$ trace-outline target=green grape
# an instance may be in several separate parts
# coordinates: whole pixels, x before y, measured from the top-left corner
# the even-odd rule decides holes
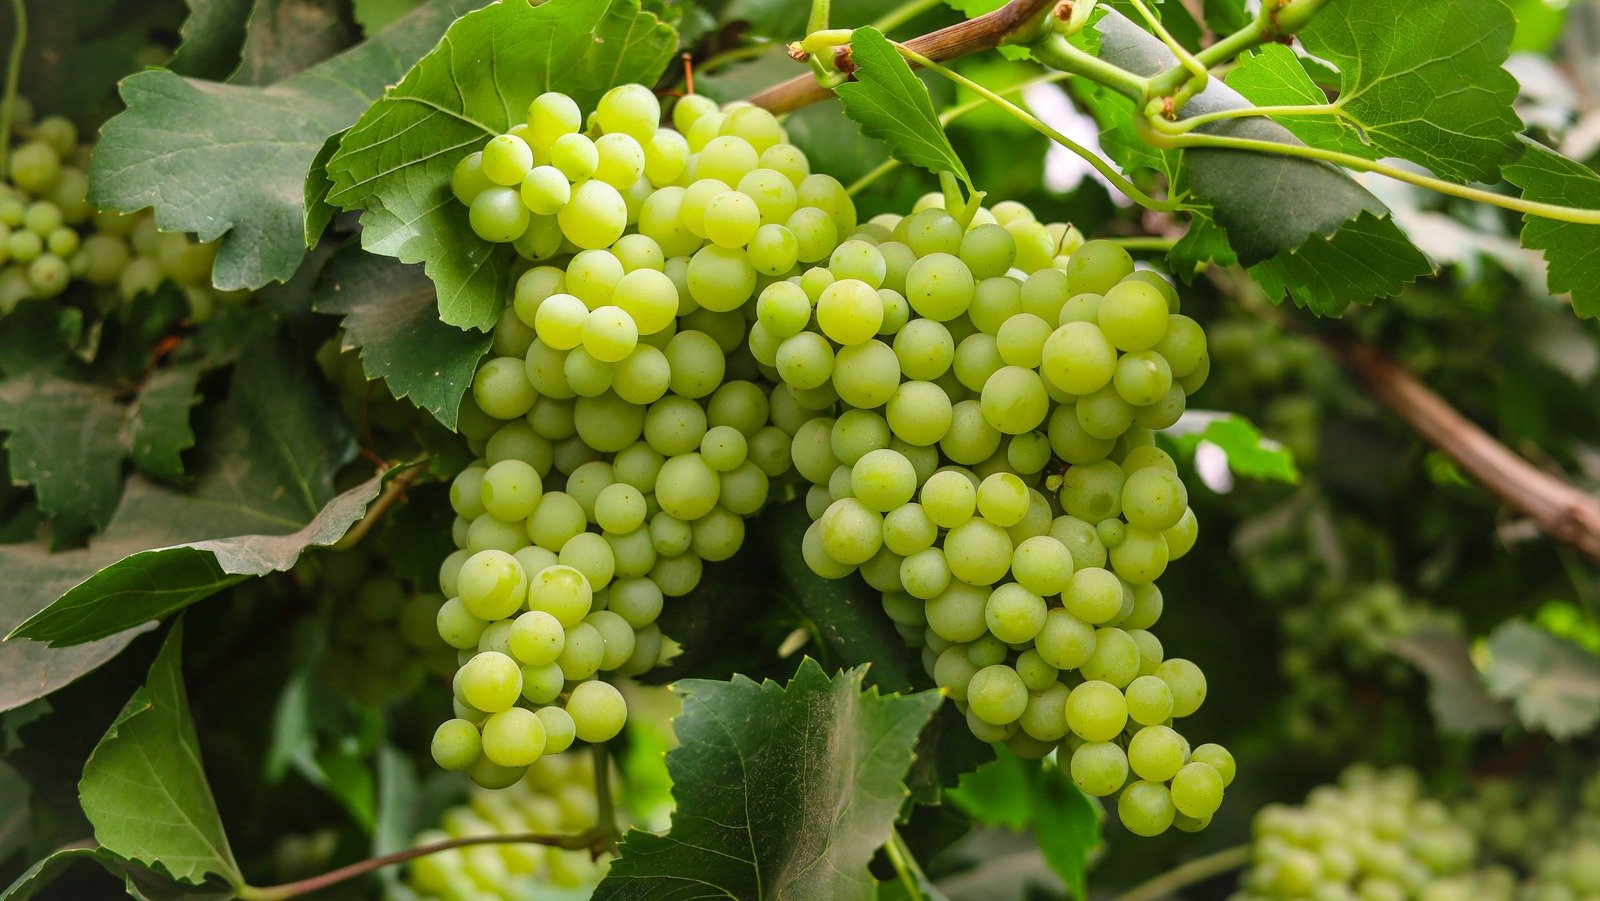
[[[1124,588],[1118,577],[1105,569],[1090,567],[1079,570],[1072,575],[1061,595],[1064,607],[1074,616],[1086,622],[1097,625],[1109,622],[1116,617],[1122,608],[1124,599]]]
[[[1158,677],[1151,675],[1142,675],[1130,682],[1125,691],[1130,718],[1139,725],[1152,726],[1163,723],[1172,717],[1173,699],[1170,687]]]
[[[1130,525],[1152,532],[1164,531],[1178,524],[1187,508],[1187,491],[1176,473],[1163,468],[1150,467],[1134,471],[1127,477],[1122,490],[1122,510]]]
[[[998,450],[1002,435],[985,417],[980,402],[976,400],[964,400],[953,405],[951,426],[940,443],[940,449],[954,462],[965,465],[976,465],[988,459]]]
[[[584,532],[574,536],[563,545],[558,556],[559,563],[573,568],[581,572],[593,591],[603,590],[610,582],[615,573],[615,555],[605,537],[591,532]]]
[[[479,619],[490,621],[507,618],[523,605],[528,589],[528,579],[519,562],[509,553],[498,550],[485,550],[472,555],[463,564],[457,580],[460,597],[468,612]]]
[[[968,476],[953,470],[936,472],[921,488],[920,497],[921,505],[927,516],[940,528],[953,529],[970,520],[976,511],[977,488]]]
[[[1207,346],[1205,333],[1196,321],[1185,315],[1171,315],[1168,320],[1167,330],[1152,349],[1168,363],[1173,378],[1182,378],[1196,372],[1206,358]]]
[[[720,493],[720,481],[717,474],[698,453],[684,453],[669,458],[663,465],[657,481],[656,498],[664,512],[679,519],[690,522],[707,514],[716,506]]]
[[[798,261],[800,250],[798,239],[784,224],[769,223],[760,226],[748,242],[747,253],[752,267],[759,273],[765,275],[780,275],[792,269]]]
[[[539,475],[532,465],[520,460],[504,460],[493,465],[483,474],[480,489],[480,495],[483,507],[491,515],[503,520],[522,520],[530,516],[538,504],[543,492]]]
[[[565,631],[561,623],[552,615],[543,611],[531,611],[521,614],[512,624],[508,639],[508,645],[512,656],[523,664],[537,666],[549,664],[558,658],[565,643]]]
[[[472,200],[469,212],[470,224],[474,232],[485,240],[498,243],[507,243],[522,235],[530,224],[530,214],[516,190],[504,187],[489,187],[479,192]]]
[[[884,544],[894,553],[907,556],[931,547],[937,536],[938,527],[920,503],[909,503],[884,514]]]
[[[967,701],[970,709],[976,717],[992,725],[1003,725],[1014,722],[1024,713],[1028,700],[1028,692],[1016,670],[1002,664],[997,664],[979,669],[970,679],[967,686]]]
[[[901,584],[907,594],[921,600],[929,600],[943,593],[950,586],[951,576],[942,549],[928,547],[903,558],[898,567],[898,576]]]
[[[823,289],[816,306],[816,320],[824,335],[841,345],[859,345],[873,339],[882,325],[884,311],[882,299],[869,283],[852,278],[841,277]]]
[[[1014,645],[1032,641],[1044,627],[1048,607],[1043,598],[1016,583],[1007,583],[996,588],[990,596],[985,609],[986,623],[990,632],[1005,643]]]
[[[996,350],[1003,361],[1010,366],[1022,367],[1026,369],[1037,369],[1042,363],[1044,346],[1053,332],[1052,327],[1043,319],[1030,313],[1021,313],[1010,317],[1001,325],[995,334]]]
[[[1175,730],[1163,725],[1150,725],[1141,729],[1133,736],[1128,745],[1128,757],[1130,766],[1141,779],[1159,783],[1172,779],[1187,761],[1190,746]]]
[[[1132,352],[1150,349],[1160,340],[1167,330],[1169,315],[1165,297],[1158,289],[1141,280],[1126,280],[1107,290],[1100,305],[1098,323],[1106,338],[1120,350]]]
[[[628,220],[627,205],[614,187],[604,182],[590,179],[574,185],[570,200],[556,215],[562,234],[579,248],[594,249],[608,247],[616,242],[622,235]]]
[[[924,381],[933,381],[949,370],[954,361],[956,344],[946,326],[931,319],[918,319],[910,322],[895,336],[893,346],[903,372],[907,378]]]
[[[1207,762],[1192,762],[1185,765],[1172,777],[1170,789],[1173,803],[1178,812],[1194,818],[1206,818],[1215,813],[1221,807],[1225,785],[1222,775]]]
[[[43,195],[54,189],[61,177],[62,172],[60,154],[46,142],[30,141],[12,151],[9,166],[9,176],[16,186],[35,196]]]
[[[748,444],[742,433],[729,426],[714,426],[708,430],[701,443],[700,450],[702,457],[711,468],[721,474],[734,470],[744,462],[748,453]]]
[[[1134,408],[1121,397],[1110,384],[1088,395],[1079,398],[1075,412],[1079,424],[1086,433],[1093,437],[1103,439],[1114,439],[1128,430],[1133,421]]]
[[[1206,743],[1194,748],[1190,756],[1191,761],[1210,765],[1221,776],[1223,788],[1232,784],[1236,771],[1236,766],[1233,756],[1223,746],[1212,743]]]
[[[907,271],[904,295],[912,308],[921,316],[942,322],[954,319],[967,311],[974,297],[976,286],[972,273],[960,259],[948,253],[932,253],[920,257]]]
[[[968,312],[972,324],[981,332],[997,337],[1004,326],[1021,313],[1020,284],[1013,278],[1001,276],[985,278],[977,283],[973,300]]]
[[[835,353],[825,338],[815,332],[801,332],[783,340],[777,352],[776,367],[785,384],[801,389],[817,388],[827,382],[833,373],[835,362]]]
[[[842,347],[837,353],[832,375],[832,385],[841,400],[852,406],[863,409],[873,409],[885,405],[893,395],[898,383],[900,369],[897,357],[889,345],[877,340],[869,340],[864,343]]]
[[[448,771],[459,772],[467,769],[477,760],[482,750],[482,743],[478,728],[470,721],[457,718],[445,721],[435,731],[431,744],[431,754],[438,765]]]
[[[576,103],[567,95],[552,91],[541,94],[530,103],[526,116],[533,146],[548,150],[560,136],[578,131],[582,126],[582,114]]]
[[[706,236],[718,246],[731,249],[742,248],[751,241],[760,227],[762,219],[760,211],[753,199],[737,190],[729,190],[712,197],[705,207],[703,226]]]
[[[757,205],[763,225],[781,225],[798,207],[798,198],[794,183],[782,173],[770,168],[757,168],[743,176],[735,186],[740,193],[750,197]]]
[[[759,153],[779,144],[786,140],[786,134],[774,115],[765,109],[746,104],[730,105],[727,117],[722,126],[722,133],[739,137],[748,142]]]
[[[921,446],[935,445],[945,437],[953,420],[953,409],[948,396],[938,385],[923,381],[913,381],[900,384],[888,401],[885,411],[885,418],[894,435],[912,445]]]
[[[457,675],[457,680],[463,700],[474,708],[491,714],[510,709],[522,692],[521,670],[513,659],[504,654],[491,651],[475,655],[462,666]]]
[[[612,133],[603,135],[594,141],[596,161],[592,177],[623,191],[629,190],[644,177],[646,162],[645,152],[639,141],[626,134]]]
[[[958,254],[963,263],[967,265],[976,279],[1004,276],[1017,258],[1017,244],[1012,234],[999,224],[985,224],[969,229],[961,238]]]
[[[595,743],[607,741],[619,734],[626,720],[627,712],[626,702],[620,692],[608,683],[596,681],[582,683],[573,689],[564,710],[573,718],[575,737],[586,742]]]
[[[1116,353],[1110,341],[1097,325],[1085,322],[1069,322],[1056,329],[1046,341],[1042,349],[1043,375],[1060,390],[1075,395],[1088,395],[1106,386],[1115,375]]]
[[[1069,726],[1074,734],[1088,742],[1109,742],[1121,733],[1127,721],[1127,710],[1125,698],[1117,687],[1106,682],[1090,680],[1083,683],[1073,689],[1067,700],[1066,713]]]
[[[1168,684],[1174,699],[1173,714],[1176,719],[1192,715],[1203,703],[1206,693],[1206,681],[1204,675],[1196,665],[1190,661],[1182,658],[1174,658],[1163,661],[1156,669],[1155,674]]]
[[[482,755],[497,766],[510,767],[524,767],[537,760],[544,751],[545,735],[543,721],[532,711],[518,706],[491,715],[484,723],[482,733]]]
[[[603,637],[599,631],[585,621],[569,627],[563,649],[556,662],[563,678],[569,682],[584,680],[596,674],[604,660],[605,646]]]
[[[970,642],[986,634],[985,609],[989,593],[987,589],[953,579],[946,589],[936,597],[928,601],[925,612],[930,630],[945,640],[953,642]]]
[[[533,151],[523,139],[513,134],[502,134],[491,139],[482,152],[480,163],[483,174],[494,184],[511,187],[521,185],[533,166]]]
[[[701,177],[714,178],[729,184],[737,184],[745,175],[759,166],[759,156],[756,150],[748,141],[733,135],[722,135],[712,139],[700,150],[696,171]]]
[[[1169,552],[1164,534],[1130,526],[1123,541],[1109,551],[1111,567],[1122,579],[1133,584],[1145,584],[1153,581],[1161,575],[1169,561]]]
[[[1159,835],[1172,825],[1175,813],[1173,802],[1168,787],[1155,782],[1137,781],[1128,785],[1118,798],[1118,816],[1123,825],[1133,834],[1145,837]]]
[[[1015,435],[1031,431],[1043,424],[1049,409],[1049,400],[1043,382],[1033,370],[1017,366],[1004,366],[996,371],[982,384],[981,408],[987,422],[1004,434]]]
[[[1121,747],[1108,741],[1085,743],[1071,753],[1069,769],[1074,783],[1085,793],[1095,797],[1106,797],[1119,791],[1127,781],[1129,770],[1127,757]]]
[[[1095,463],[1075,465],[1069,468],[1063,478],[1060,493],[1061,506],[1068,515],[1090,522],[1097,522],[1120,515],[1123,491],[1126,479],[1121,469],[1109,460]]]
[[[1133,262],[1127,252],[1117,245],[1104,241],[1088,241],[1073,253],[1066,269],[1070,294],[1090,293],[1103,295],[1134,272]]]
[[[574,720],[564,708],[547,706],[534,711],[544,727],[544,755],[559,754],[570,747],[576,735],[576,728]]]
[[[726,358],[721,349],[711,337],[700,331],[681,331],[672,337],[664,350],[672,369],[671,392],[686,398],[700,398],[708,395],[724,382]]]
[[[918,486],[915,469],[907,458],[895,451],[884,448],[867,452],[856,461],[850,471],[851,486],[856,498],[871,510],[881,513],[887,513],[910,502],[915,494]]]
[[[980,482],[977,491],[977,512],[987,521],[1003,528],[1008,528],[1021,522],[1027,514],[1031,500],[1028,486],[1017,475],[1007,472],[990,474]]]
[[[838,244],[838,229],[833,219],[823,210],[808,206],[799,208],[787,218],[783,225],[795,237],[798,246],[797,257],[800,262],[812,263],[827,259]]]
[[[709,310],[720,312],[738,309],[754,292],[757,274],[746,254],[739,249],[714,245],[709,245],[697,251],[690,260],[688,271],[688,289],[695,302]]]
[[[997,582],[1008,571],[1013,548],[1010,538],[1003,529],[984,519],[973,517],[950,529],[944,540],[943,547],[953,575],[958,579],[976,585],[988,585]]]

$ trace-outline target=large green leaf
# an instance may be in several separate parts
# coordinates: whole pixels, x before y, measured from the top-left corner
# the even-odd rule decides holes
[[[150,865],[184,883],[199,884],[214,874],[239,887],[244,881],[229,844],[201,763],[200,750],[183,683],[182,623],[173,627],[149,673],[146,684],[136,692],[90,757],[79,785],[80,799],[100,846],[122,858]]]
[[[943,697],[935,691],[906,696],[881,696],[874,690],[863,691],[864,670],[857,668],[829,678],[814,661],[806,660],[788,686],[736,677],[727,683],[688,679],[676,684],[684,699],[684,711],[674,722],[680,745],[666,757],[677,803],[671,831],[665,835],[630,831],[595,897],[603,899],[641,899],[724,896],[734,898],[780,897],[844,899],[872,898],[875,885],[866,865],[888,836],[906,795],[902,781],[911,763],[916,736]]]
[[[970,176],[951,144],[935,110],[928,90],[881,32],[871,26],[854,30],[851,44],[852,60],[856,66],[855,81],[837,86],[836,91],[847,115],[857,122],[864,134],[885,141],[896,158],[936,174],[946,172],[954,174],[971,189],[972,183]]]
[[[328,201],[345,209],[362,209],[362,244],[369,251],[424,265],[437,287],[440,317],[450,325],[487,331],[494,325],[504,302],[507,268],[503,253],[471,232],[466,209],[449,191],[450,174],[458,161],[491,137],[521,121],[531,100],[547,90],[560,90],[588,109],[609,87],[626,82],[654,82],[677,46],[675,31],[640,10],[638,0],[554,0],[532,8],[523,0],[506,0],[460,18],[449,29],[439,47],[427,55],[350,128],[326,166],[332,185]]]
[[[237,65],[253,0],[184,0],[190,11],[180,30],[181,41],[169,63],[170,69],[183,75],[218,80],[225,78]]]
[[[1576,224],[1526,215],[1521,236],[1522,246],[1543,251],[1548,265],[1547,281],[1551,293],[1570,293],[1574,312],[1585,318],[1600,316],[1600,226]],[[1529,140],[1523,139],[1523,152],[1519,158],[1505,167],[1505,179],[1522,189],[1525,200],[1600,209],[1600,176],[1585,166]]]
[[[1085,885],[1088,857],[1100,843],[1100,807],[1073,784],[1069,776],[1049,761],[1025,760],[1002,748],[994,761],[963,777],[958,787],[946,795],[953,803],[979,822],[1012,830],[1032,829],[1047,862],[1072,890],[1074,897],[1087,897]]]
[[[235,370],[231,391],[197,456],[196,481],[183,492],[161,490],[135,478],[102,540],[79,552],[41,558],[26,547],[0,547],[0,573],[29,573],[29,590],[21,594],[17,610],[60,596],[58,600],[29,617],[12,634],[54,644],[75,644],[109,636],[176,610],[250,576],[290,568],[306,545],[333,543],[358,519],[380,487],[376,478],[335,497],[334,474],[355,455],[347,424],[319,390],[317,376],[276,339],[251,345]]]
[[[1368,0],[1327,3],[1297,36],[1311,54],[1338,68],[1341,92],[1335,102],[1348,144],[1363,145],[1369,157],[1401,156],[1427,167],[1442,177],[1463,181],[1493,181],[1522,124],[1512,108],[1518,86],[1515,78],[1503,69],[1516,21],[1503,0]]]
[[[6,442],[12,482],[33,485],[40,508],[50,515],[57,544],[72,543],[91,530],[104,526],[116,507],[122,484],[121,463],[125,453],[120,436],[123,410],[106,388],[45,373],[37,373],[0,383],[0,429],[7,432]]]
[[[490,333],[459,329],[439,320],[436,290],[420,267],[407,265],[351,247],[335,255],[324,270],[315,307],[321,312],[342,315],[345,347],[360,349],[363,368],[369,378],[383,379],[394,397],[405,398],[430,413],[447,427],[454,429],[459,406],[479,361],[491,343]]]
[[[155,372],[144,385],[128,415],[128,439],[130,456],[138,470],[154,477],[176,482],[184,476],[181,454],[193,446],[196,439],[189,421],[191,409],[201,401],[197,391],[200,369],[192,366],[181,366]]]
[[[1416,666],[1429,682],[1428,704],[1438,727],[1445,731],[1466,735],[1503,729],[1516,722],[1511,705],[1490,696],[1471,660],[1471,645],[1459,632],[1438,627],[1427,627],[1397,638],[1389,645],[1395,654]]]
[[[1225,82],[1255,106],[1306,106],[1327,104],[1327,95],[1314,83],[1297,55],[1289,47],[1279,44],[1269,44],[1255,51],[1243,54],[1227,74]],[[1274,119],[1307,144],[1364,156],[1371,152],[1357,136],[1350,133],[1338,119],[1331,115],[1288,115]]]
[[[1580,647],[1520,620],[1513,620],[1498,627],[1488,641],[1489,661],[1482,674],[1490,695],[1513,704],[1519,720],[1526,728],[1543,730],[1561,741],[1592,731],[1600,722],[1600,659]]]
[[[1338,265],[1378,247],[1384,253],[1341,279],[1338,289],[1352,291],[1341,300],[1366,300],[1391,293],[1432,267],[1395,226],[1386,207],[1339,168],[1314,161],[1246,151],[1191,148],[1183,152],[1183,180],[1205,206],[1196,216],[1197,238],[1175,250],[1173,266],[1187,275],[1199,264],[1232,256],[1247,266],[1278,258],[1268,274],[1277,274],[1284,289],[1299,303],[1321,312],[1342,304],[1332,300],[1328,273],[1306,274],[1315,266]],[[1100,19],[1101,58],[1147,76],[1172,66],[1174,57],[1158,39],[1113,10]],[[1300,143],[1290,131],[1269,119],[1252,117],[1218,122],[1201,127],[1205,132],[1279,143]],[[1189,115],[1246,107],[1251,104],[1231,87],[1215,81],[1184,108]],[[1127,128],[1135,114],[1131,104],[1120,100],[1095,108],[1103,127]],[[1221,253],[1216,226],[1225,234],[1232,254]]]
[[[267,88],[220,84],[159,70],[140,72],[122,81],[122,97],[128,109],[105,124],[91,167],[91,198],[101,207],[129,211],[154,206],[157,224],[165,230],[196,232],[205,241],[222,240],[212,276],[220,288],[254,288],[291,277],[304,256],[304,185],[308,168],[327,137],[353,123],[385,87],[434,44],[451,20],[481,0],[433,0],[365,43]]]

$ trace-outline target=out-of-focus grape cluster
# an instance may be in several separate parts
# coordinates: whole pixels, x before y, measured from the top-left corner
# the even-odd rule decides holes
[[[328,644],[323,660],[323,672],[330,685],[363,704],[382,705],[413,694],[428,678],[447,679],[455,668],[455,654],[438,642],[434,623],[444,599],[440,595],[420,592],[388,573],[386,560],[359,547],[346,552],[322,554],[315,559],[314,589],[329,613]]]

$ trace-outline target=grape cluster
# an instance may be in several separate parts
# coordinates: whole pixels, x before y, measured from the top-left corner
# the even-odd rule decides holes
[[[467,804],[450,809],[442,817],[438,828],[417,835],[414,844],[423,845],[454,838],[525,833],[548,835],[579,835],[596,826],[598,811],[594,789],[594,767],[592,755],[570,752],[544,756],[527,768],[524,778],[501,790],[474,789]],[[594,860],[586,850],[568,850],[532,844],[473,844],[421,857],[410,863],[407,883],[418,897],[432,901],[479,901],[483,899],[518,899],[542,897],[563,890],[592,888],[605,874],[607,859]]]
[[[87,198],[89,145],[79,145],[77,127],[65,117],[48,116],[29,126],[24,114],[19,137],[26,139],[10,153],[6,180],[0,183],[0,316],[8,313],[25,299],[58,297],[76,280],[128,300],[170,281],[183,290],[189,302],[191,320],[208,318],[220,301],[236,300],[242,293],[216,291],[210,284],[216,245],[198,243],[184,233],[159,233],[149,211],[128,215],[96,210]]]
[[[767,504],[773,479],[789,471],[791,434],[806,417],[787,394],[769,395],[746,343],[746,307],[758,280],[755,261],[722,228],[729,216],[766,216],[809,227],[831,251],[838,216],[854,213],[838,181],[811,174],[772,116],[751,106],[722,111],[700,98],[685,98],[674,111],[680,131],[659,127],[660,108],[648,88],[626,84],[601,98],[588,137],[575,102],[552,92],[533,100],[526,122],[460,163],[451,184],[481,237],[511,243],[526,263],[461,412],[459,427],[481,459],[459,474],[452,485],[457,550],[442,566],[438,633],[463,656],[455,682],[457,716],[438,730],[433,751],[443,767],[466,770],[482,785],[506,784],[542,754],[613,737],[625,724],[626,702],[600,674],[639,674],[656,666],[674,649],[656,623],[666,598],[685,595],[699,584],[705,562],[725,561],[743,545],[746,520]],[[767,212],[741,206],[730,214],[698,184],[724,184],[717,175],[759,191]],[[761,264],[787,274],[792,259]]]
[[[1522,873],[1515,892],[1503,891],[1497,896],[1483,895],[1508,901],[1576,901],[1600,898],[1600,778],[1591,777],[1584,792],[1575,793],[1558,784],[1500,778],[1483,781],[1455,808],[1459,819],[1478,837],[1485,858],[1495,864],[1486,871],[1494,874],[1496,887],[1504,887],[1512,881],[1505,873]]]
[[[384,558],[355,550],[318,556],[313,586],[329,612],[328,643],[322,662],[323,673],[329,684],[361,703],[378,706],[413,694],[429,676],[448,677],[455,670],[455,655],[438,641],[434,623],[444,600],[440,595],[415,592],[399,579],[387,574]]]
[[[1491,887],[1504,881],[1505,875],[1474,870],[1478,851],[1474,836],[1443,803],[1423,796],[1416,773],[1401,768],[1382,772],[1359,766],[1348,769],[1337,784],[1314,788],[1302,806],[1269,805],[1255,816],[1251,868],[1244,874],[1236,901],[1301,898],[1385,901],[1469,899],[1501,896]]]
[[[1202,827],[1218,807],[1234,766],[1226,751],[1215,745],[1194,749],[1169,723],[1196,711],[1205,696],[1205,678],[1191,661],[1167,658],[1152,632],[1164,602],[1153,580],[1195,543],[1196,523],[1172,458],[1153,445],[1153,432],[1174,424],[1208,371],[1205,338],[1197,323],[1180,314],[1173,288],[1152,272],[1136,271],[1125,250],[1104,242],[1081,243],[1068,228],[1041,224],[1019,204],[1002,203],[964,223],[930,197],[909,217],[878,216],[833,250],[825,264],[762,290],[749,345],[802,406],[817,412],[796,434],[792,451],[814,520],[802,548],[813,571],[834,579],[859,569],[909,643],[922,648],[926,670],[962,706],[974,735],[1036,758],[1064,746],[1077,785],[1096,797],[1117,794],[1120,819],[1139,835]]]

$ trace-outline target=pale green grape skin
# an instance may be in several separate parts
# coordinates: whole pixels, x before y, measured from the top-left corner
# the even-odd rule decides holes
[[[431,753],[436,763],[443,769],[453,772],[464,771],[477,760],[482,750],[481,738],[477,727],[468,720],[456,718],[444,721],[436,730],[431,742]]]
[[[1146,350],[1154,346],[1166,333],[1169,315],[1166,300],[1159,290],[1142,281],[1132,280],[1122,282],[1106,292],[1100,305],[1098,324],[1108,340],[1120,350],[1130,352]]]
[[[1127,252],[1119,246],[1103,241],[1088,241],[1073,253],[1066,272],[1072,294],[1092,293],[1103,295],[1134,271],[1133,262]]]
[[[1049,411],[1049,399],[1042,381],[1033,370],[1017,366],[1006,366],[991,374],[982,386],[981,403],[985,419],[1003,434],[1016,435],[1031,431],[1043,424]]]
[[[1180,813],[1197,819],[1211,816],[1221,807],[1225,785],[1222,775],[1207,762],[1191,762],[1182,767],[1172,778],[1170,789],[1173,803]]]
[[[1069,726],[1077,736],[1091,742],[1109,742],[1121,733],[1127,721],[1127,710],[1125,697],[1117,687],[1106,682],[1090,680],[1075,687],[1067,701],[1066,709]]]
[[[827,337],[842,345],[860,345],[874,338],[881,327],[884,314],[883,303],[876,290],[869,283],[852,278],[841,277],[823,290],[818,300],[815,312],[818,325]]]
[[[593,602],[593,591],[586,576],[574,567],[563,565],[555,565],[546,568],[533,575],[529,581],[527,599],[529,610],[545,612],[569,629],[579,623],[590,612]]]
[[[519,192],[507,187],[489,187],[480,192],[473,198],[469,210],[469,221],[474,232],[485,240],[497,243],[508,243],[522,235],[529,225],[531,214],[522,201]]]
[[[1191,761],[1211,765],[1222,778],[1224,788],[1231,784],[1236,773],[1236,764],[1232,754],[1219,744],[1207,743],[1194,748],[1191,754]]]
[[[1143,779],[1154,782],[1165,782],[1174,777],[1187,761],[1189,749],[1188,744],[1175,730],[1163,725],[1151,725],[1139,730],[1128,743],[1129,766]]]
[[[750,240],[746,251],[751,264],[756,271],[764,275],[781,275],[794,267],[799,259],[800,247],[798,239],[785,225],[777,223],[768,223],[760,226]]]
[[[520,707],[513,707],[491,715],[484,723],[482,735],[482,755],[499,767],[525,767],[539,758],[545,750],[545,732],[543,722],[533,711]]]
[[[707,237],[722,248],[742,248],[752,240],[761,225],[760,211],[753,199],[735,189],[714,196],[706,206],[703,226]]]
[[[1028,699],[1028,691],[1015,670],[1001,663],[979,669],[972,677],[967,686],[967,701],[975,716],[992,725],[1005,725],[1016,721],[1024,712]]]
[[[1018,543],[1013,551],[1012,572],[1019,583],[1035,593],[1046,597],[1061,594],[1071,580],[1074,570],[1074,563],[1070,552],[1064,544],[1052,536],[1043,535],[1031,537]]]
[[[619,734],[626,720],[627,712],[626,702],[620,692],[608,683],[596,681],[582,683],[573,689],[565,708],[573,720],[575,736],[584,742],[595,743],[607,741]]]
[[[1123,588],[1119,578],[1105,569],[1091,567],[1079,570],[1071,576],[1062,594],[1063,605],[1067,611],[1083,621],[1096,625],[1108,622],[1118,615],[1123,603]]]
[[[1007,583],[996,588],[990,596],[985,609],[986,623],[990,632],[1005,643],[1015,645],[1033,641],[1046,623],[1047,605],[1042,597],[1015,583]]]
[[[1166,786],[1151,781],[1136,781],[1127,786],[1118,799],[1118,816],[1123,825],[1132,833],[1144,837],[1152,837],[1166,831],[1172,824],[1176,812],[1170,794]]]
[[[987,630],[984,615],[989,590],[953,579],[944,592],[927,602],[926,613],[930,629],[945,640],[953,642],[970,642],[985,634]]]
[[[441,638],[452,647],[460,649],[475,648],[488,623],[467,611],[459,596],[446,601],[437,614],[436,623]]]
[[[1143,726],[1153,726],[1164,723],[1172,717],[1173,703],[1171,689],[1163,680],[1153,675],[1142,675],[1130,682],[1125,691],[1130,719]]]
[[[998,472],[985,477],[980,483],[977,490],[977,512],[987,521],[1003,528],[1009,528],[1021,522],[1027,514],[1030,506],[1031,496],[1027,485],[1015,474],[1007,472]]]
[[[560,622],[551,614],[541,611],[529,611],[520,615],[512,624],[508,642],[511,655],[523,664],[537,666],[553,662],[558,658],[565,643],[565,631]]]
[[[1130,525],[1153,532],[1164,531],[1178,524],[1187,508],[1187,492],[1182,481],[1175,473],[1163,468],[1149,467],[1135,471],[1127,477],[1122,490],[1122,510]]]
[[[611,246],[622,236],[628,220],[627,206],[621,194],[612,186],[601,181],[590,179],[575,185],[569,201],[556,215],[562,234],[574,244],[583,249],[597,249]]]
[[[464,700],[475,708],[491,714],[511,708],[522,691],[521,670],[513,659],[506,655],[493,651],[477,654],[462,666],[457,677]]]
[[[1009,568],[1013,549],[1009,536],[1004,530],[982,518],[973,517],[949,530],[944,540],[943,547],[953,575],[958,579],[976,585],[992,585],[1003,577]]]
[[[533,167],[533,151],[523,139],[513,134],[501,134],[491,139],[482,152],[480,163],[483,173],[493,183],[508,187],[520,185]]]
[[[509,553],[498,550],[484,550],[465,560],[457,579],[461,600],[471,614],[482,620],[489,621],[507,618],[522,606],[528,590],[528,580],[519,562]]]
[[[921,257],[911,266],[906,276],[906,285],[903,293],[911,307],[921,316],[938,321],[947,321],[955,319],[967,310],[975,294],[976,283],[971,272],[959,258],[947,253],[933,253]]]
[[[1076,395],[1087,395],[1102,388],[1110,382],[1115,372],[1116,353],[1111,343],[1097,325],[1085,322],[1071,322],[1057,328],[1046,341],[1042,351],[1043,374],[1060,390]]]
[[[1005,275],[1015,261],[1018,246],[1010,232],[997,223],[977,226],[966,231],[961,240],[958,255],[971,271],[974,277],[980,280]]]
[[[1174,702],[1173,717],[1180,718],[1191,715],[1200,707],[1205,698],[1207,687],[1204,675],[1196,665],[1190,661],[1182,658],[1174,658],[1163,661],[1157,668],[1155,675],[1165,680],[1172,691]]]
[[[1126,755],[1121,747],[1108,741],[1085,743],[1072,752],[1069,766],[1072,779],[1079,789],[1094,797],[1105,797],[1115,793],[1126,783],[1129,769]]]

